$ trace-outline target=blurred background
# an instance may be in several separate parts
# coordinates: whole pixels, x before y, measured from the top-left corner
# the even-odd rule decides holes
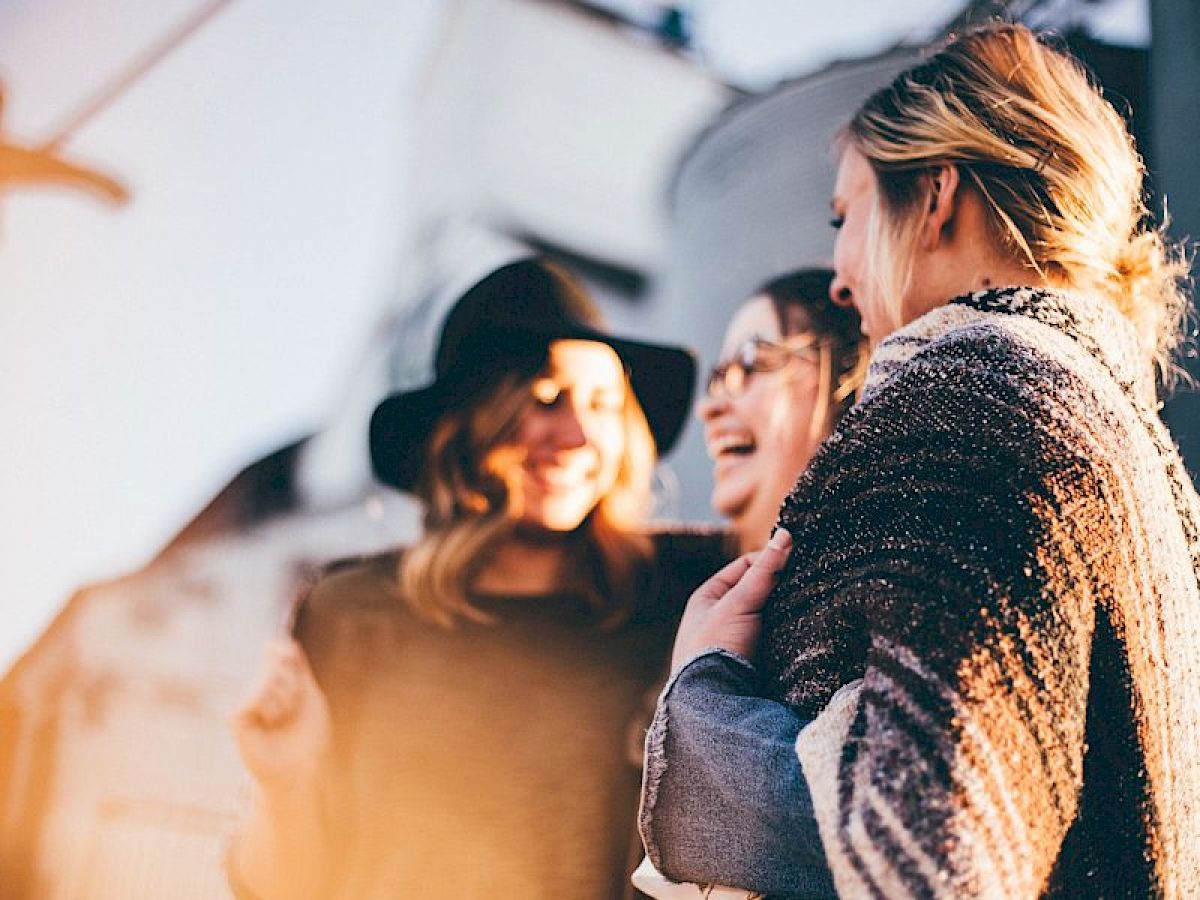
[[[828,263],[833,241],[826,210],[834,172],[829,139],[861,99],[917,57],[920,47],[971,21],[997,14],[1054,30],[1088,63],[1131,123],[1150,168],[1155,210],[1168,198],[1176,238],[1199,233],[1200,6],[1193,0],[843,0],[834,7],[807,0],[596,0],[290,0],[0,0],[0,508],[0,674],[0,897],[222,897],[218,849],[246,791],[221,722],[256,660],[259,640],[282,622],[297,583],[322,560],[390,545],[415,534],[419,514],[411,502],[370,483],[364,425],[379,396],[427,377],[439,314],[454,284],[520,245],[554,255],[592,286],[616,330],[692,344],[711,365],[729,312],[765,279],[797,266]],[[709,465],[694,424],[659,476],[660,516],[708,520]],[[1200,465],[1200,422],[1194,394],[1179,393],[1165,413],[1194,473]]]

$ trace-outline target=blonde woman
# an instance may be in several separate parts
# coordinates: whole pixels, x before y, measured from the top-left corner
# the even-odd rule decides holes
[[[1154,371],[1164,372],[1180,331],[1185,267],[1146,222],[1142,164],[1123,122],[1074,60],[1020,26],[997,24],[963,35],[868,99],[845,130],[833,205],[837,236],[833,296],[854,303],[875,346],[863,398],[832,433],[783,506],[780,533],[754,562],[738,561],[693,596],[675,648],[676,679],[650,737],[642,823],[653,861],[669,876],[788,895],[821,896],[818,875],[826,865],[838,897],[1200,897],[1200,586],[1200,503],[1156,411]],[[696,816],[659,816],[659,810],[702,810],[714,783],[743,789],[736,807]],[[775,750],[789,728],[799,730],[791,762]],[[720,737],[745,731],[761,735],[756,751]],[[761,662],[751,666],[763,603]]]
[[[370,440],[374,470],[385,483],[415,492],[426,504],[426,535],[417,545],[336,568],[318,582],[298,610],[294,639],[269,648],[266,672],[233,723],[243,757],[258,786],[256,804],[230,852],[231,880],[242,894],[266,899],[436,897],[611,898],[622,893],[638,778],[625,753],[628,725],[665,658],[683,599],[722,555],[717,537],[682,534],[649,535],[641,528],[656,449],[669,450],[682,426],[694,375],[692,358],[683,350],[618,339],[596,330],[590,302],[562,272],[539,260],[522,260],[494,271],[460,298],[443,326],[433,385],[387,398],[373,416]]]

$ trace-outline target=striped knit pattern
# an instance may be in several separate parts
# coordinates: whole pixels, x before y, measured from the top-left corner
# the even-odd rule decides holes
[[[1012,288],[966,296],[919,319],[878,346],[862,402],[843,420],[785,503],[781,516],[797,547],[767,609],[764,659],[771,689],[809,718],[819,715],[839,687],[863,678],[841,728],[819,728],[836,765],[804,764],[841,897],[1200,898],[1200,503],[1156,411],[1148,372],[1125,320],[1105,302],[1077,295]]]

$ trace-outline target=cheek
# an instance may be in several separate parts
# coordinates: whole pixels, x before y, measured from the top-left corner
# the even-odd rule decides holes
[[[835,232],[834,246],[833,250],[832,261],[836,276],[843,279],[847,278],[848,272],[847,243],[845,239],[845,226]]]
[[[811,452],[813,417],[818,411],[815,388],[806,378],[805,383],[782,386],[771,409],[763,411],[764,432],[761,442],[769,449],[770,454],[765,462],[769,466],[791,472],[803,466]]]
[[[854,290],[858,292],[864,289],[863,241],[863,236],[853,232],[846,235],[843,241],[843,267],[845,271],[845,277],[850,280]]]
[[[737,421],[746,424],[754,431],[770,432],[772,425],[773,400],[778,393],[765,380],[772,377],[771,373],[759,374],[740,397],[730,399],[728,403]],[[761,436],[756,435],[756,441],[761,440]]]
[[[535,447],[546,440],[547,432],[545,417],[536,410],[528,410],[521,415],[511,441],[514,446],[525,448]]]
[[[844,225],[836,234],[833,253],[833,267],[838,278],[844,280],[853,280],[853,260],[852,241],[849,226]]]
[[[588,444],[594,448],[598,458],[598,468],[603,477],[610,479],[616,475],[625,451],[625,435],[623,421],[598,421],[588,431]]]

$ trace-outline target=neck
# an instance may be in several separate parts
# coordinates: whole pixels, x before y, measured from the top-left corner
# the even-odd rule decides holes
[[[1015,286],[1043,288],[1052,286],[1048,280],[1030,267],[1005,261],[992,261],[992,265],[982,261],[975,266],[967,267],[960,271],[945,270],[945,275],[934,289],[927,292],[926,296],[939,298],[934,302],[923,304],[913,304],[913,308],[906,310],[905,321],[911,321],[955,298],[994,288]]]
[[[746,553],[762,549],[768,540],[777,520],[780,505],[776,503],[755,504],[731,522],[736,539],[739,553]],[[785,496],[786,489],[778,495]]]
[[[984,201],[975,190],[964,190],[959,195],[953,220],[944,227],[933,245],[924,247],[914,265],[912,286],[905,311],[905,321],[911,321],[954,298],[987,289],[1010,286],[1051,287],[1046,278],[1026,260],[1010,252],[992,224]]]
[[[568,534],[540,532],[536,534],[518,533],[497,547],[474,581],[472,588],[482,593],[507,594],[533,594],[548,593],[561,588],[564,582],[564,567],[570,543]]]
[[[1045,288],[1053,285],[1035,269],[1030,266],[1006,260],[998,260],[992,265],[984,265],[981,271],[964,280],[961,289],[952,292],[951,298],[994,288],[1011,287],[1024,287]]]

